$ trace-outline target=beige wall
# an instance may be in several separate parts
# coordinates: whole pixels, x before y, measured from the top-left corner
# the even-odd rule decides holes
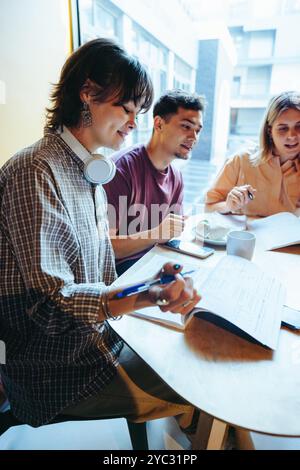
[[[45,116],[45,107],[49,104],[48,99],[51,83],[58,81],[60,70],[70,50],[69,15],[68,0],[0,0],[0,166],[16,151],[30,144],[41,137],[43,129]]]

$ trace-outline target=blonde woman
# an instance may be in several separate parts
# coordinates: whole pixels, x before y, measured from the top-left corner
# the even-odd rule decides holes
[[[237,155],[227,161],[206,195],[206,207],[208,211],[217,211],[221,213],[240,213],[252,216],[266,216],[285,211],[294,212],[300,207],[300,93],[295,91],[283,92],[272,98],[267,108],[260,132],[260,147],[254,151],[245,152]]]

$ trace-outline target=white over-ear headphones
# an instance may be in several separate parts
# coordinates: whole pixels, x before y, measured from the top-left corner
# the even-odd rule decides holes
[[[88,151],[75,137],[64,125],[63,127],[63,132],[59,135],[65,142],[73,151],[84,163],[84,173],[85,177],[90,183],[99,184],[106,184],[114,178],[116,171],[116,167],[114,163],[111,159],[107,158],[100,154],[90,154]]]
[[[87,180],[92,183],[99,184],[106,184],[114,178],[116,171],[116,167],[114,163],[111,159],[107,158],[100,154],[92,154],[88,160],[84,161],[84,174]]]

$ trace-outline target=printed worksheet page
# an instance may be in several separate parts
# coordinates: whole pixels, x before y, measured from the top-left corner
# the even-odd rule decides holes
[[[197,287],[201,293],[202,298],[198,305],[200,308],[222,317],[250,335],[258,341],[272,349],[276,349],[281,323],[282,310],[285,302],[286,291],[278,280],[263,271],[253,263],[240,257],[232,256],[224,256],[204,281],[194,278]]]

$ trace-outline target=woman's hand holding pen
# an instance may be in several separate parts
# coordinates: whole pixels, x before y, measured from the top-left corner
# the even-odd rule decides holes
[[[251,186],[246,184],[246,185],[234,187],[228,194],[226,200],[226,209],[230,212],[239,212],[243,210],[248,203],[255,198],[256,189]]]
[[[148,294],[151,301],[152,302],[157,304],[163,312],[168,311],[175,313],[187,314],[194,308],[201,298],[194,287],[192,278],[188,277],[183,277],[180,273],[182,269],[182,266],[178,264],[166,263],[161,270],[154,278],[157,278],[168,275],[174,275],[175,280],[165,285],[155,285],[150,288]]]

